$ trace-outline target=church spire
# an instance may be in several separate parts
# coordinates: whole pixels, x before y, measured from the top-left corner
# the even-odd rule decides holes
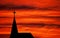
[[[12,27],[10,38],[17,38],[18,33],[17,26],[15,18],[15,13],[16,13],[14,9],[14,13],[13,11],[14,15]]]
[[[34,38],[31,33],[18,33],[16,22],[15,17],[15,13],[16,13],[14,9],[14,13],[13,11],[14,15],[14,17],[12,27],[10,38]]]

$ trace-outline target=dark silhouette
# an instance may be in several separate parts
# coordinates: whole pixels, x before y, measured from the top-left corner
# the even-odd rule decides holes
[[[16,12],[14,10],[14,17],[12,27],[12,29],[11,33],[10,38],[17,38],[18,32],[16,24],[15,15]]]
[[[11,33],[10,38],[34,38],[31,33],[18,33],[17,26],[16,27],[17,23],[16,25],[15,14],[16,12],[14,10],[14,17],[12,26],[12,30]]]

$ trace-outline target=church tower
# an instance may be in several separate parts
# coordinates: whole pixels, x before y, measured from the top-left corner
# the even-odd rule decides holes
[[[17,26],[15,17],[15,13],[16,13],[14,9],[14,13],[13,11],[14,15],[12,27],[10,38],[17,38],[18,34]]]
[[[14,10],[14,17],[12,26],[11,35],[10,33],[10,38],[34,38],[32,34],[30,33],[18,33],[17,26],[15,18],[15,14],[16,12]]]

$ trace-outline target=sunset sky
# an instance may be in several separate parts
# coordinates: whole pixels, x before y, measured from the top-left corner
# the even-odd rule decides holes
[[[10,34],[11,33],[11,29],[13,20],[13,12],[14,10],[13,9],[17,10],[16,11],[16,20],[19,34],[21,32],[28,32],[32,33],[32,34],[35,38],[60,38],[60,0],[0,0],[0,34]],[[43,24],[45,25],[42,25]],[[55,36],[56,36],[57,37],[55,37]]]

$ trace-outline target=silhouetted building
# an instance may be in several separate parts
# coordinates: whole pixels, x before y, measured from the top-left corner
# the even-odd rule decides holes
[[[10,38],[34,38],[31,33],[18,33],[17,26],[15,18],[15,14],[16,12],[14,10],[14,17],[12,27]]]

